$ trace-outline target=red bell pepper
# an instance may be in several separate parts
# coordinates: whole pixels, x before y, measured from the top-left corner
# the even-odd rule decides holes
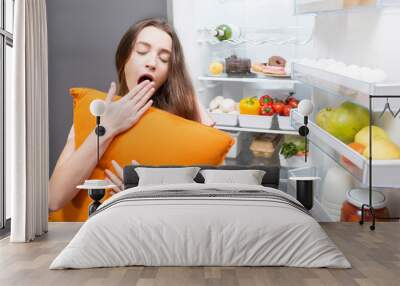
[[[275,113],[272,107],[273,106],[268,105],[264,105],[260,107],[260,115],[268,116],[272,116]]]

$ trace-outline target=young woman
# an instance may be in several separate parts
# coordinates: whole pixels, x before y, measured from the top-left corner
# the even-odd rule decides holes
[[[158,19],[148,19],[139,22],[129,28],[121,40],[117,49],[115,60],[118,77],[118,84],[112,83],[108,92],[106,100],[106,111],[102,118],[102,124],[106,129],[106,134],[100,138],[100,156],[105,152],[115,136],[131,128],[151,106],[159,108],[185,118],[203,123],[210,126],[215,125],[197,99],[185,65],[183,52],[178,38],[172,27],[167,23]],[[73,199],[77,192],[76,187],[89,177],[97,163],[96,135],[93,131],[79,148],[75,149],[74,138],[74,130],[72,126],[64,148],[57,162],[49,183],[49,210],[54,211],[60,209]],[[106,170],[106,177],[116,185],[121,185],[122,169],[117,163],[112,162],[118,174],[113,174],[110,170]],[[122,100],[112,101],[115,94],[123,96]],[[115,193],[122,190],[119,188],[114,188]]]

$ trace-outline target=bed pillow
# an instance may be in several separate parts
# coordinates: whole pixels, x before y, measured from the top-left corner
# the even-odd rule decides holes
[[[200,165],[211,165],[216,166],[222,164],[225,156],[234,142],[231,136],[224,132],[197,122],[191,121],[162,110],[151,107],[132,128],[114,138],[91,175],[89,179],[104,179],[104,172],[105,168],[115,171],[110,160],[115,160],[123,167],[135,160],[144,165],[179,165],[183,166]],[[89,134],[94,130],[96,122],[94,117],[90,112],[89,105],[95,99],[105,99],[106,93],[94,89],[86,88],[72,88],[70,92],[73,98],[73,105],[74,111],[73,118],[75,137],[75,148],[79,148]],[[82,190],[61,210],[50,214],[50,221],[85,221],[87,217],[88,206],[91,202],[86,191]]]
[[[261,185],[264,176],[266,172],[262,170],[222,170],[209,169],[200,171],[201,174],[204,178],[204,183],[208,184],[209,183],[229,183],[240,184],[257,185]]]
[[[155,168],[137,167],[135,170],[139,177],[139,181],[138,186],[156,185],[171,184],[175,184],[196,183],[194,179],[201,168],[197,167],[165,168]]]

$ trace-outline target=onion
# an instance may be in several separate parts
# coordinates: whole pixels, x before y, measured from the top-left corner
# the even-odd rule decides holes
[[[219,108],[221,104],[224,99],[224,97],[222,96],[218,96],[214,98],[209,104],[210,111],[211,110],[213,110]]]
[[[228,113],[235,110],[235,101],[231,99],[227,98],[229,99],[224,99],[220,105],[221,108],[223,112]]]
[[[219,108],[219,104],[214,100],[212,100],[209,104],[210,111],[211,110],[213,110]]]
[[[221,104],[224,99],[224,97],[222,96],[217,96],[213,99],[219,104],[217,105],[221,105]]]

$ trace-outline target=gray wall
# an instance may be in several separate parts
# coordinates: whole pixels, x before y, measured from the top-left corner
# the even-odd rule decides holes
[[[82,86],[95,88],[106,91],[111,81],[117,79],[114,64],[114,56],[116,48],[120,39],[129,26],[141,19],[151,17],[160,17],[167,18],[167,0],[47,0],[48,34],[49,62],[49,111],[50,175],[62,150],[72,123],[73,112],[72,107],[72,99],[69,95],[69,88]]]

